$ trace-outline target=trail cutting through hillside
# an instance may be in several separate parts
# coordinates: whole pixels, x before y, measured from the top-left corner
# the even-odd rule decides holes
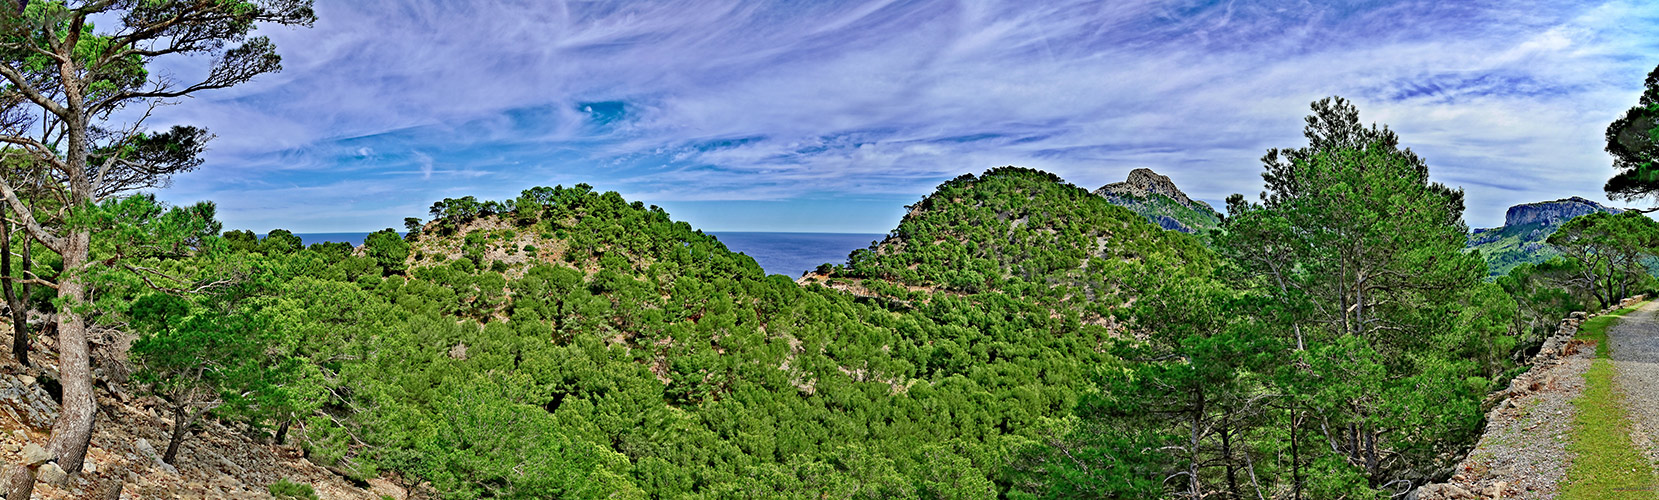
[[[1650,301],[1639,306],[1608,329],[1607,338],[1614,370],[1613,381],[1617,391],[1621,393],[1630,427],[1630,441],[1636,452],[1645,457],[1650,471],[1652,463],[1659,462],[1659,390],[1659,337],[1659,301]],[[1654,485],[1650,473],[1648,489]],[[1657,497],[1651,489],[1648,497]]]
[[[1597,314],[1576,313],[1563,321],[1557,333],[1546,340],[1527,372],[1515,377],[1506,389],[1491,396],[1486,430],[1473,450],[1456,467],[1448,483],[1425,485],[1407,497],[1411,500],[1466,500],[1503,498],[1580,500],[1659,498],[1652,465],[1659,462],[1659,394],[1652,389],[1659,386],[1659,302],[1640,303],[1639,296]]]

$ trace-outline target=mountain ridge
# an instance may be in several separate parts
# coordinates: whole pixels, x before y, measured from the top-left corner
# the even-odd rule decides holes
[[[1147,168],[1138,168],[1131,171],[1125,181],[1108,184],[1091,192],[1095,195],[1105,198],[1112,204],[1122,206],[1146,218],[1162,228],[1192,234],[1220,227],[1221,215],[1205,202],[1193,199],[1179,189],[1170,178]]]
[[[1579,196],[1572,196],[1568,198],[1519,204],[1506,209],[1505,224],[1501,227],[1472,229],[1468,242],[1468,251],[1479,251],[1488,263],[1489,273],[1494,276],[1506,274],[1515,267],[1527,263],[1542,263],[1560,254],[1543,241],[1563,224],[1575,217],[1601,212],[1617,214],[1624,210],[1606,206]]]

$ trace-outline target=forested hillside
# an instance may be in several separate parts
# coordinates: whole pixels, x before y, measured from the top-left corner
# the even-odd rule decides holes
[[[1468,464],[1571,463],[1562,476],[1534,475],[1527,494],[1548,494],[1546,482],[1622,495],[1650,477],[1641,463],[1658,400],[1620,395],[1651,380],[1659,347],[1632,345],[1659,330],[1651,305],[1616,327],[1599,318],[1576,340],[1556,329],[1659,290],[1659,208],[1618,211],[1578,198],[1512,207],[1503,229],[1469,231],[1463,188],[1433,182],[1500,166],[1483,188],[1533,190],[1555,164],[1551,144],[1583,145],[1571,137],[1618,88],[1602,82],[1635,59],[1618,36],[1576,37],[1571,47],[1531,47],[1584,67],[1526,77],[1526,57],[1394,91],[1418,69],[1492,59],[1423,47],[1504,48],[1553,32],[1592,33],[1601,18],[1553,8],[1522,30],[1458,30],[1459,24],[1517,17],[1490,5],[1459,10],[1386,8],[1408,31],[1376,29],[1375,5],[1331,17],[1318,9],[1112,9],[1019,2],[810,3],[721,9],[683,3],[573,2],[549,16],[535,2],[446,2],[406,9],[310,0],[21,0],[0,10],[0,311],[12,342],[0,359],[0,478],[6,499],[152,497],[478,499],[945,499],[1428,500]],[[587,181],[688,208],[715,227],[862,231],[888,209],[853,204],[910,195],[903,217],[882,239],[792,281],[660,208],[588,184],[528,187],[511,199],[443,198],[351,246],[248,225],[351,229],[459,189],[511,193],[536,176]],[[1603,188],[1615,201],[1659,200],[1659,67],[1638,100],[1604,132],[1616,172]],[[1147,168],[1092,192],[1045,171],[1009,166],[980,171],[989,157],[1061,167],[1158,163],[1260,196],[1230,195],[1222,214]],[[1572,457],[1466,461],[1492,414],[1588,408],[1538,431]],[[1237,164],[1241,147],[1289,130],[1275,104],[1322,89],[1358,92],[1430,136],[1403,138],[1339,96],[1312,102],[1301,143],[1268,150],[1258,166]],[[1520,98],[1541,99],[1565,132],[1509,124]],[[1519,407],[1505,395],[1560,384],[1585,396],[1549,407]],[[1518,375],[1587,343],[1601,343],[1585,370]],[[1356,80],[1328,63],[1405,58],[1426,64],[1386,64]],[[1461,169],[1433,174],[1410,140],[1423,140]],[[283,79],[247,85],[285,67],[275,42],[298,49]],[[1253,36],[1212,36],[1208,20],[1231,21]],[[1272,89],[1240,104],[1238,89]],[[208,155],[215,135],[240,136]],[[226,171],[177,179],[208,165]]]
[[[318,400],[289,393],[249,404],[264,411],[243,418],[288,429],[318,459],[365,478],[389,471],[430,482],[446,498],[546,496],[798,496],[811,492],[863,498],[990,498],[1009,490],[1005,467],[1010,455],[1058,431],[1096,370],[1120,363],[1105,348],[1133,297],[1143,306],[1179,301],[1166,286],[1175,275],[1204,276],[1213,258],[1202,247],[1048,174],[1022,169],[1001,169],[945,183],[878,250],[856,252],[848,269],[894,281],[861,280],[883,296],[874,300],[764,274],[754,262],[660,210],[586,187],[533,189],[509,203],[443,200],[407,242],[388,231],[372,236],[355,255],[326,244],[303,249],[277,231],[260,243],[212,245],[189,262],[248,260],[271,277],[245,313],[270,323],[274,349],[309,367],[290,376],[284,390],[327,396]],[[914,252],[899,251],[901,241],[933,241]]]
[[[1385,129],[1361,128],[1345,101],[1321,101],[1314,116],[1345,137],[1309,136],[1313,144],[1371,144],[1362,148],[1303,147],[1269,154],[1269,196],[1254,204],[1235,198],[1211,248],[1045,172],[1011,166],[949,180],[918,202],[883,241],[795,282],[766,274],[752,261],[660,209],[584,186],[529,189],[513,200],[444,199],[432,205],[430,222],[410,217],[405,238],[389,229],[369,236],[362,247],[304,243],[286,231],[213,235],[212,206],[165,210],[141,196],[107,206],[116,234],[171,243],[141,257],[146,279],[102,289],[103,321],[134,329],[139,386],[174,402],[184,426],[197,417],[238,423],[276,442],[295,441],[315,460],[356,478],[396,477],[441,498],[564,497],[1130,498],[1215,494],[1314,498],[1383,496],[1441,476],[1480,429],[1480,401],[1527,348],[1520,296],[1535,317],[1578,302],[1538,276],[1485,284],[1483,263],[1462,251],[1461,193],[1427,181],[1427,168]],[[1363,250],[1347,242],[1385,242]]]
[[[430,220],[405,219],[406,236],[388,229],[369,235],[362,246],[311,244],[285,230],[222,232],[212,202],[172,208],[144,193],[81,205],[72,226],[90,237],[86,263],[69,267],[60,250],[25,239],[16,269],[5,230],[0,233],[0,271],[14,284],[50,285],[6,292],[13,311],[80,315],[101,335],[98,368],[111,379],[96,390],[115,399],[154,396],[149,404],[170,418],[164,462],[174,463],[207,419],[278,447],[292,442],[307,458],[353,480],[399,481],[418,497],[473,498],[1384,498],[1445,477],[1481,429],[1485,393],[1504,384],[1560,312],[1654,286],[1640,267],[1659,224],[1637,215],[1575,218],[1547,241],[1575,260],[1521,268],[1493,283],[1481,258],[1465,251],[1462,191],[1429,181],[1428,165],[1385,127],[1363,125],[1347,100],[1315,102],[1304,147],[1268,151],[1262,199],[1228,198],[1228,215],[1202,237],[1162,229],[1143,216],[1046,172],[1009,166],[950,179],[914,204],[885,239],[797,281],[765,274],[756,263],[661,209],[586,185],[530,188],[511,200],[443,199],[431,205]],[[36,461],[13,470],[23,478],[79,471]],[[91,285],[81,302],[64,302],[62,287],[71,278]],[[21,363],[30,347],[26,334],[12,352]]]

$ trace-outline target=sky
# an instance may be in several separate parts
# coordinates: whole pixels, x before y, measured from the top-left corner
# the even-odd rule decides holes
[[[1429,162],[1432,179],[1466,189],[1470,226],[1499,226],[1509,205],[1578,195],[1606,202],[1600,186],[1612,173],[1602,131],[1639,96],[1643,77],[1659,63],[1659,1],[1586,1],[993,1],[733,2],[729,1],[319,0],[314,28],[262,28],[282,52],[284,69],[240,87],[201,94],[157,111],[151,125],[203,125],[216,135],[201,170],[176,177],[158,196],[174,204],[213,200],[227,228],[313,232],[372,231],[425,215],[432,202],[447,197],[511,198],[526,187],[585,184],[667,209],[676,218],[709,231],[887,232],[905,210],[944,180],[1008,164],[1048,170],[1085,189],[1123,180],[1133,168],[1147,167],[1169,176],[1188,194],[1218,206],[1228,194],[1261,192],[1260,158],[1268,148],[1305,146],[1301,131],[1310,101],[1335,94],[1354,100],[1364,121],[1387,124]],[[204,73],[209,60],[158,60],[167,74],[186,76]]]

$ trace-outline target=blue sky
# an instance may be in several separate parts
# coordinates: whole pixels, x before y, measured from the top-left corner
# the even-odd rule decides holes
[[[161,110],[153,123],[203,125],[218,135],[201,170],[177,177],[159,196],[174,203],[214,200],[227,227],[304,232],[368,231],[397,225],[444,197],[509,198],[528,186],[585,183],[666,208],[677,217],[707,230],[886,232],[911,204],[947,178],[1009,164],[1045,169],[1089,189],[1123,179],[1132,168],[1148,167],[1170,176],[1187,193],[1215,204],[1232,192],[1259,193],[1260,156],[1270,147],[1298,146],[1309,101],[1338,94],[1358,102],[1364,120],[1386,123],[1428,160],[1435,180],[1466,188],[1471,226],[1498,226],[1508,205],[1578,195],[1605,201],[1599,186],[1612,173],[1601,141],[1606,124],[1635,102],[1643,76],[1659,62],[1659,2],[1407,1],[1295,2],[981,1],[761,2],[683,1],[553,2],[538,0],[321,0],[314,29],[266,29],[284,55],[284,71],[239,88],[201,95]],[[202,72],[207,61],[172,60],[166,69],[181,76]]]

